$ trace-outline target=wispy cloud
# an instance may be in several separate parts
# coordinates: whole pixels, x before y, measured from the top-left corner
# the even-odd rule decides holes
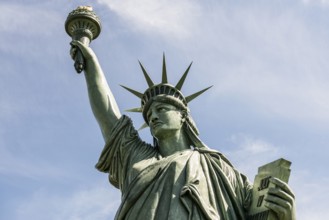
[[[185,0],[181,1],[176,1],[172,0],[168,1],[162,0],[158,1],[146,0],[142,0],[137,3],[133,0],[122,1],[114,0],[97,0],[102,4],[106,5],[112,11],[121,17],[129,25],[131,29],[137,30],[143,32],[158,34],[165,36],[170,36],[170,38],[184,38],[191,33],[189,31],[191,24],[195,23],[200,11],[198,5],[193,2]]]
[[[196,31],[194,39],[186,39],[190,44],[181,44],[179,47],[190,52],[190,54],[204,52],[204,56],[198,56],[198,61],[207,65],[199,72],[207,72],[212,79],[214,86],[213,90],[226,96],[233,96],[248,100],[249,104],[259,111],[294,120],[304,120],[329,121],[329,102],[325,94],[329,94],[329,79],[327,73],[329,69],[329,65],[325,58],[329,56],[327,39],[328,35],[319,24],[315,25],[312,21],[306,23],[302,13],[297,7],[282,9],[275,14],[270,6],[257,6],[252,7],[244,7],[238,6],[232,10],[223,10],[217,6],[215,10],[203,10],[200,19],[194,25]],[[203,74],[199,74],[197,81],[210,81]],[[191,45],[196,45],[192,49]]]
[[[17,207],[16,218],[14,219],[25,219],[42,220],[46,219],[53,220],[93,220],[114,219],[116,211],[120,202],[120,198],[119,193],[113,190],[109,190],[110,186],[106,187],[99,184],[96,184],[87,189],[78,189],[72,193],[64,194],[57,194],[44,190],[37,190],[31,197],[23,199]]]
[[[0,52],[4,52],[12,54],[23,54],[23,48],[29,46],[30,51],[26,51],[26,55],[27,54],[33,55],[33,51],[40,49],[40,45],[32,41],[29,42],[29,39],[39,39],[45,36],[49,38],[57,34],[58,27],[63,27],[62,20],[60,14],[50,8],[40,6],[36,7],[32,4],[23,5],[18,3],[5,3],[1,2],[0,5],[2,12],[0,15],[1,24],[0,22],[0,30],[1,34],[0,39],[2,42],[6,42],[0,45]],[[13,44],[20,45],[21,50],[14,50]],[[32,45],[39,46],[31,48]],[[7,42],[12,42],[12,44]]]
[[[52,10],[46,9],[48,8],[35,7],[32,5],[26,5],[11,3],[0,3],[2,10],[0,17],[1,22],[0,26],[0,30],[2,33],[11,32],[9,33],[21,34],[27,36],[36,36],[45,34],[49,36],[53,34],[51,30],[53,30],[55,25],[62,20],[59,14]],[[41,23],[40,19],[47,21],[46,23]]]
[[[329,6],[329,1],[327,0],[302,0],[303,3],[307,5],[312,5],[312,4],[323,6]]]
[[[257,171],[257,167],[258,167],[275,160],[279,157],[278,151],[279,147],[275,146],[272,144],[260,138],[252,137],[251,135],[245,134],[239,133],[241,134],[231,135],[231,141],[234,147],[231,148],[231,150],[226,152],[227,156],[232,160],[234,165],[243,173],[247,175],[253,182],[253,178]]]

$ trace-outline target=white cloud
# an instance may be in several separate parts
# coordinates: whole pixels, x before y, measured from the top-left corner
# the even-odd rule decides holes
[[[53,47],[59,40],[55,42],[54,38],[60,39],[59,29],[63,31],[64,21],[59,12],[50,8],[44,7],[41,5],[36,6],[33,4],[28,4],[6,3],[1,2],[0,5],[1,10],[0,19],[0,41],[5,43],[0,44],[0,54],[6,56],[7,59],[14,55],[20,58],[23,62],[34,58],[39,62],[45,58],[50,53],[49,57],[57,53],[60,47],[57,46]],[[20,60],[14,60],[11,65],[17,65]],[[1,74],[9,74],[5,72]],[[9,65],[8,63],[5,67]]]
[[[0,25],[0,31],[2,34],[7,33],[12,33],[19,34],[23,36],[30,36],[47,35],[49,36],[54,34],[53,31],[55,26],[57,26],[58,22],[61,22],[61,17],[54,10],[50,10],[45,8],[35,7],[32,5],[27,5],[11,3],[0,3],[1,11],[0,18],[1,22]],[[39,22],[41,21],[47,21],[45,22]]]
[[[272,153],[276,151],[276,148],[271,145],[263,140],[254,138],[248,135],[243,134],[239,134],[237,135],[233,135],[231,138],[232,142],[237,145],[240,150],[238,151],[244,153],[248,153],[248,155],[258,155],[265,153]]]
[[[275,160],[279,158],[278,153],[279,148],[266,141],[259,138],[252,137],[251,135],[240,133],[242,134],[231,135],[231,141],[234,147],[229,151],[226,152],[227,155],[233,163],[233,165],[237,167],[238,170],[247,175],[250,179],[252,181],[257,172],[257,167],[258,167]]]
[[[170,36],[170,38],[184,38],[191,33],[189,33],[189,29],[193,23],[195,23],[200,12],[198,6],[192,1],[184,0],[180,1],[170,0],[172,1],[160,0],[156,1],[150,0],[141,0],[137,2],[133,0],[119,1],[121,0],[99,0],[98,2],[107,6],[112,11],[119,15],[124,20],[127,22],[131,29],[149,33],[160,34],[166,36]]]
[[[303,3],[307,5],[314,4],[318,5],[327,6],[329,5],[329,0],[302,0]]]
[[[221,95],[238,97],[244,100],[248,100],[248,104],[261,113],[272,114],[292,120],[323,121],[329,122],[329,101],[326,96],[329,92],[329,78],[327,74],[329,70],[329,65],[325,58],[329,56],[328,50],[329,46],[327,41],[328,35],[324,30],[321,23],[316,24],[311,21],[305,22],[305,18],[298,8],[287,7],[275,13],[272,8],[263,6],[253,7],[237,7],[232,10],[223,10],[215,6],[216,10],[203,11],[198,23],[194,24],[195,28],[199,27],[194,39],[187,39],[190,44],[182,44],[178,47],[193,53],[204,53],[204,57],[198,55],[198,62],[202,62],[205,66],[199,71],[209,73],[208,78],[199,73],[198,80],[209,82],[209,77],[215,86],[212,90]],[[193,49],[189,45],[194,45]]]
[[[53,220],[91,220],[114,219],[114,217],[120,201],[119,193],[108,189],[112,186],[105,187],[101,185],[95,185],[87,189],[80,189],[70,194],[60,195],[43,190],[38,190],[30,197],[24,199],[24,201],[21,201],[17,207],[15,219],[25,219],[42,220],[46,219]]]

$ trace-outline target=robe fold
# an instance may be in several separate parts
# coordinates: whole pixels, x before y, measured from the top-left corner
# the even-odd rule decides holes
[[[104,147],[96,167],[100,171],[108,173],[110,183],[122,191],[122,201],[115,218],[117,220],[165,220],[169,219],[178,220],[245,220],[246,210],[250,204],[252,187],[247,178],[236,170],[232,166],[222,154],[214,150],[206,149],[188,149],[163,158],[157,149],[141,140],[129,117],[123,115],[112,131],[110,140]]]

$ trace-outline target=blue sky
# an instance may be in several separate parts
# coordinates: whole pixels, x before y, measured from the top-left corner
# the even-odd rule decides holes
[[[102,33],[91,45],[97,54],[121,111],[139,106],[139,100],[121,88],[119,83],[143,92],[146,86],[137,60],[142,62],[155,82],[160,82],[162,54],[166,54],[169,81],[175,84],[192,60],[193,64],[182,91],[186,96],[213,84],[211,89],[199,98],[191,102],[190,109],[200,131],[200,137],[207,145],[224,153],[240,171],[253,180],[259,166],[281,157],[292,161],[290,183],[296,195],[298,220],[321,219],[329,215],[328,207],[329,183],[328,173],[329,139],[329,0],[258,1],[184,0],[138,0],[95,0],[91,1],[73,0],[68,1],[14,0],[2,0],[0,4],[0,57],[1,61],[0,86],[0,219],[59,220],[77,220],[112,219],[120,202],[120,193],[108,183],[107,175],[97,171],[94,167],[104,144],[100,131],[90,109],[83,75],[76,74],[69,56],[70,39],[63,28],[68,13],[80,5],[91,5],[102,20]],[[129,114],[138,128],[143,122],[140,114]],[[140,134],[147,142],[152,140],[146,128]]]

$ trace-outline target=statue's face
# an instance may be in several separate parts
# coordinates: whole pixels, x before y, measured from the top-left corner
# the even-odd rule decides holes
[[[172,135],[175,135],[182,127],[182,114],[180,110],[179,110],[174,106],[169,104],[158,102],[153,102],[150,107],[147,113],[147,117],[149,124],[150,129],[153,136],[158,139],[163,139]]]

